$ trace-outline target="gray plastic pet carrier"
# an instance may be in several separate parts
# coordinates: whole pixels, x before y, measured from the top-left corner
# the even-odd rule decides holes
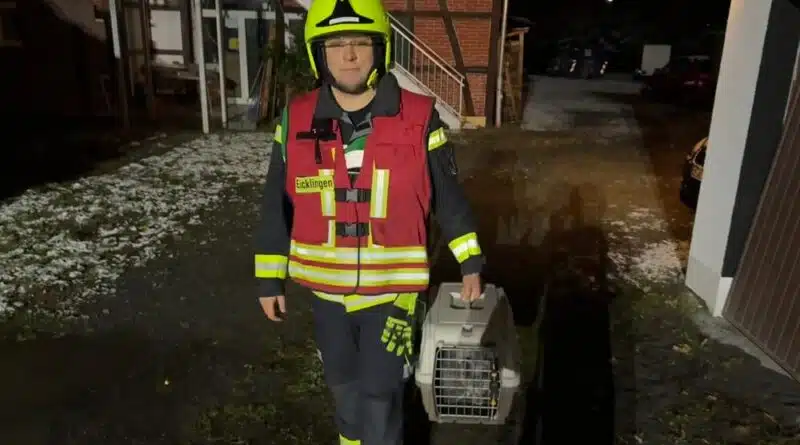
[[[510,413],[513,399],[520,385],[520,351],[511,309],[503,289],[490,284],[486,286],[481,298],[469,304],[460,298],[462,283],[443,283],[439,288],[435,299],[427,312],[422,328],[421,344],[415,374],[416,382],[421,391],[423,403],[431,421],[441,423],[503,424]]]

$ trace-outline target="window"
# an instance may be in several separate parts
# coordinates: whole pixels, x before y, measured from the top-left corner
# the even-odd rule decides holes
[[[16,1],[4,1],[0,0],[0,47],[14,47],[21,46],[20,36],[17,28],[16,7],[17,6]]]

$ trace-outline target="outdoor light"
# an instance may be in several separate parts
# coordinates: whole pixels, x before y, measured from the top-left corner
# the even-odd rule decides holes
[[[481,298],[469,304],[460,298],[462,283],[443,283],[439,288],[434,301],[424,320],[418,362],[416,368],[416,382],[421,391],[423,403],[431,421],[441,423],[504,424],[511,410],[512,402],[520,386],[520,353],[511,308],[503,289],[488,284]]]

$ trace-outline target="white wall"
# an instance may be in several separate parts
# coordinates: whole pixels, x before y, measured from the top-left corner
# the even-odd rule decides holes
[[[720,316],[728,296],[733,277],[722,277],[722,270],[728,239],[739,176],[747,138],[769,16],[773,0],[732,0],[730,8],[710,131],[708,151],[693,232],[685,284],[704,300],[713,315]]]
[[[155,49],[160,50],[182,50],[183,44],[182,40],[181,19],[179,11],[173,11],[155,10],[151,12],[152,22],[151,34]],[[161,55],[156,55],[156,61],[164,63],[183,62],[183,56]]]
[[[180,12],[165,10],[151,10],[151,34],[154,48],[164,50],[182,50],[182,36]],[[132,50],[141,50],[143,46],[142,29],[140,23],[138,8],[125,8],[126,25],[128,33],[128,48]],[[179,55],[164,55],[158,54],[154,62],[163,64],[183,63],[183,57]],[[137,57],[137,66],[142,64],[141,57]]]

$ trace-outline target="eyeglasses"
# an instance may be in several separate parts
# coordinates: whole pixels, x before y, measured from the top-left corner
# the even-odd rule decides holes
[[[347,47],[352,47],[355,49],[365,49],[373,47],[373,41],[370,39],[336,39],[332,40],[328,40],[324,42],[324,48],[330,50],[339,50],[343,49]]]

